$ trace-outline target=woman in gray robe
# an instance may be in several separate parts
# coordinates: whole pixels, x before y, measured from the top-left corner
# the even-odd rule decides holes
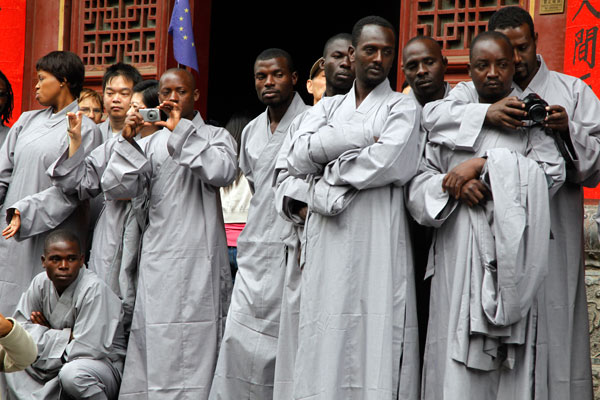
[[[83,204],[74,196],[65,196],[60,189],[52,186],[50,179],[45,172],[50,165],[68,146],[67,124],[66,113],[77,111],[77,97],[83,86],[84,66],[78,56],[71,52],[55,51],[43,57],[37,62],[38,82],[36,86],[36,99],[47,109],[23,113],[11,129],[5,142],[0,151],[0,215],[5,215],[10,224],[2,233],[8,240],[0,240],[0,313],[13,314],[20,295],[28,286],[34,275],[42,270],[38,260],[43,252],[43,244],[46,232],[60,225],[82,234],[87,230],[88,216],[87,204]],[[84,116],[82,126],[82,147],[85,154],[101,143],[100,133],[92,121]]]

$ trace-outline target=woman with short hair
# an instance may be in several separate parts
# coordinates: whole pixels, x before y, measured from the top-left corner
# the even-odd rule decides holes
[[[47,232],[58,226],[70,228],[84,237],[88,221],[87,204],[81,204],[77,196],[65,196],[61,190],[52,186],[51,180],[46,174],[46,169],[68,148],[67,113],[77,111],[77,99],[83,87],[84,69],[82,61],[76,54],[65,51],[54,51],[39,59],[36,65],[38,81],[35,87],[37,102],[48,108],[23,113],[10,130],[0,153],[0,215],[12,222],[2,233],[6,239],[16,236],[11,240],[0,240],[0,313],[11,316],[18,300],[36,274],[42,271],[40,260],[43,250],[43,243]],[[101,143],[101,134],[92,121],[85,116],[81,121],[82,143],[86,153]]]

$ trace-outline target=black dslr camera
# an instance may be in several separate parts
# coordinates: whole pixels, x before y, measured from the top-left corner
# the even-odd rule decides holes
[[[521,100],[525,105],[525,111],[527,112],[527,116],[523,120],[531,120],[537,123],[542,123],[548,114],[546,108],[549,104],[541,98],[537,93],[531,93]]]

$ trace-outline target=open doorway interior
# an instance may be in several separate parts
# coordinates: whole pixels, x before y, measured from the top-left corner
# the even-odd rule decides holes
[[[252,118],[264,110],[264,106],[259,102],[254,88],[253,71],[253,64],[256,57],[262,50],[272,47],[279,47],[290,53],[297,68],[299,77],[296,89],[307,104],[312,104],[312,99],[306,90],[306,84],[311,66],[322,55],[323,45],[328,38],[340,32],[350,33],[355,22],[364,16],[379,15],[391,22],[398,33],[400,16],[400,0],[372,0],[359,6],[346,2],[276,2],[268,0],[261,2],[250,2],[212,1],[207,119],[223,126],[234,112],[247,111]],[[396,87],[396,64],[393,65],[389,76],[392,87]]]

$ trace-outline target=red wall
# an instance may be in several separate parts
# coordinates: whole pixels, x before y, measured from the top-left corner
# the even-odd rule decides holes
[[[0,69],[6,75],[10,82],[15,96],[14,101],[15,102],[12,119],[9,125],[13,124],[21,113],[21,105],[23,81],[23,74],[25,42],[26,0],[0,0],[0,36],[2,39],[0,42]]]

